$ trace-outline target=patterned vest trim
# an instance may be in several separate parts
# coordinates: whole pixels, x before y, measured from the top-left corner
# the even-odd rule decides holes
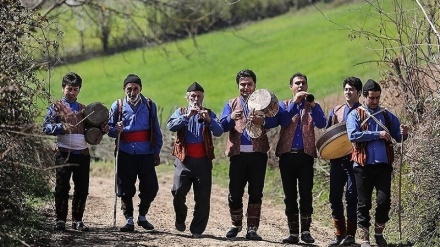
[[[78,124],[84,117],[84,113],[85,105],[79,103],[79,110],[78,112],[74,112],[64,101],[60,100],[57,100],[54,105],[56,114],[60,117],[61,122],[68,123],[76,126],[71,132],[71,134],[84,134],[85,130],[85,125],[84,121]]]
[[[229,157],[234,156],[240,154],[240,150],[241,138],[246,125],[246,118],[242,118],[235,121],[235,127],[229,131],[229,136],[227,142],[225,154]],[[268,153],[270,147],[269,146],[268,138],[266,134],[266,129],[263,129],[263,133],[260,137],[256,138],[251,138],[254,152]],[[232,111],[237,110],[243,110],[243,107],[240,102],[239,97],[235,97],[237,98],[230,99],[228,103]]]
[[[311,108],[310,104],[306,101],[304,108],[301,112],[301,116],[299,113],[292,117],[292,120],[287,127],[282,127],[280,131],[280,138],[277,144],[276,151],[276,155],[280,156],[284,153],[290,152],[292,144],[298,123],[301,117],[302,135],[304,146],[304,152],[309,155],[315,158],[317,157],[317,153],[315,143],[315,137],[313,120],[310,114],[311,112]],[[285,100],[286,109],[292,102],[292,100]]]
[[[353,144],[352,142],[353,148],[352,156],[351,160],[357,163],[362,166],[364,166],[367,160],[366,149],[367,142],[354,142]],[[392,142],[388,141],[385,141],[387,156],[390,166],[394,161],[394,151],[393,147]],[[361,107],[355,109],[358,111],[358,112],[360,119],[361,124],[366,118],[367,114],[366,113]],[[387,111],[385,111],[381,114],[383,114],[385,121],[385,126],[390,130],[391,122],[387,113]],[[368,124],[366,121],[361,127],[361,131],[366,131],[368,128]]]
[[[344,122],[344,112],[346,104],[340,104],[342,105],[338,105],[333,108],[334,115],[332,119],[332,125],[339,123]]]
[[[172,153],[176,158],[183,162],[186,156],[187,152],[185,138],[186,128],[182,128],[177,131],[177,136],[174,142]],[[211,131],[204,124],[203,126],[202,133],[203,137],[204,147],[206,156],[212,161],[215,157],[214,152],[214,148]],[[187,109],[182,107],[181,110],[181,114],[185,114],[186,110]],[[209,114],[210,112],[211,114],[211,109],[207,109]]]

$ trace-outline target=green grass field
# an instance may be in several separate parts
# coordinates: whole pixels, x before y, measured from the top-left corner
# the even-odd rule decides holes
[[[61,85],[60,80],[63,74],[74,70],[83,77],[83,87],[79,96],[79,101],[87,104],[98,101],[108,106],[117,98],[123,97],[122,82],[128,73],[137,73],[143,79],[143,94],[153,99],[164,111],[164,118],[167,118],[176,107],[186,104],[184,97],[187,87],[194,81],[198,81],[205,89],[205,105],[220,114],[226,100],[238,94],[235,79],[236,72],[244,68],[250,68],[257,73],[257,88],[267,88],[273,91],[280,101],[291,96],[288,86],[289,77],[296,72],[305,73],[309,78],[309,92],[314,94],[318,102],[321,97],[338,91],[343,79],[349,76],[357,76],[364,80],[378,77],[378,70],[373,62],[357,66],[354,65],[375,59],[374,53],[364,47],[363,39],[349,40],[349,31],[341,26],[368,26],[375,25],[365,21],[368,6],[361,4],[348,4],[330,10],[327,5],[319,5],[323,14],[313,7],[269,19],[203,35],[196,37],[196,47],[192,40],[184,40],[145,50],[140,49],[108,56],[98,57],[84,62],[58,67],[53,71],[50,79],[52,96],[56,98],[61,97]],[[48,84],[49,80],[46,74],[41,74]],[[327,18],[342,25],[334,25]]]

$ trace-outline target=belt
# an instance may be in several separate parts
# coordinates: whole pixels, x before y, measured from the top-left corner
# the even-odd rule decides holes
[[[302,149],[292,148],[290,152],[291,153],[304,153],[304,149]]]

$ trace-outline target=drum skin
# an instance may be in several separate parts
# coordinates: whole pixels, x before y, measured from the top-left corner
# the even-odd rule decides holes
[[[279,109],[278,100],[276,96],[272,92],[267,89],[258,89],[253,92],[249,97],[247,104],[250,111],[254,111],[261,113],[262,113],[267,117],[273,117],[277,114]]]
[[[103,125],[104,123],[108,121],[109,116],[109,112],[106,106],[99,102],[95,102],[90,104],[86,107],[84,112],[84,116],[88,116],[86,120],[85,121],[87,126],[92,127],[99,127]]]
[[[328,128],[324,133],[318,140],[316,144],[320,157],[324,159],[335,159],[343,157],[352,153],[352,143],[349,141],[346,129],[346,122],[342,122],[334,125]]]
[[[87,128],[85,131],[85,138],[86,142],[92,145],[96,145],[100,143],[103,137],[103,133],[102,132],[99,128],[95,127],[90,127],[92,128]]]

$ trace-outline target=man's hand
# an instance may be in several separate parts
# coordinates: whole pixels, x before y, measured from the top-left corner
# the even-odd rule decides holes
[[[123,130],[123,126],[124,128],[123,123],[124,122],[120,121],[116,123],[115,128],[118,133],[122,132]]]
[[[154,165],[156,166],[160,165],[160,155],[158,154],[154,154],[153,158],[154,160]]]
[[[402,135],[407,135],[409,131],[409,127],[406,125],[402,125],[404,124],[400,125],[400,130]]]
[[[62,126],[64,134],[65,133],[70,133],[74,130],[75,126],[71,124],[67,123],[63,123]]]
[[[243,116],[243,111],[241,110],[234,110],[231,114],[230,118],[235,121],[240,119],[243,118],[244,114]]]
[[[388,132],[384,131],[380,131],[380,139],[383,139],[387,141],[391,141],[391,136]]]

